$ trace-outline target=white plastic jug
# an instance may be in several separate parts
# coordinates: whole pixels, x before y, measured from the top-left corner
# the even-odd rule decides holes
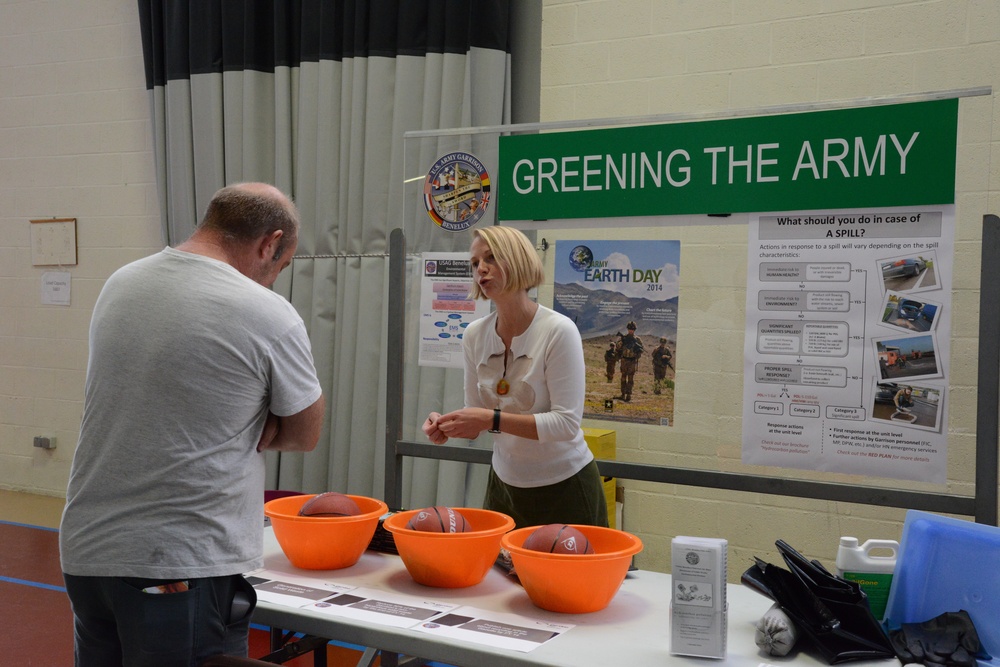
[[[859,540],[854,537],[841,537],[836,559],[837,574],[844,579],[857,582],[868,597],[869,605],[875,618],[881,621],[884,615],[899,550],[899,543],[892,540],[869,540],[859,545]]]

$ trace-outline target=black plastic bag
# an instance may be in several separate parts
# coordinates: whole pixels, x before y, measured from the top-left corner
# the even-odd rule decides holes
[[[818,561],[809,561],[782,540],[775,542],[790,570],[786,570],[758,559],[741,577],[742,583],[777,602],[796,624],[802,634],[808,637],[822,657],[830,664],[856,660],[869,660],[895,658],[896,654],[888,637],[870,610],[866,595],[856,582],[847,581],[830,573]]]

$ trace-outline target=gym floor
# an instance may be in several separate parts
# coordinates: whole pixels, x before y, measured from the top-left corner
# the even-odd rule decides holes
[[[0,490],[0,616],[0,654],[4,665],[51,667],[73,665],[73,643],[72,614],[63,584],[58,552],[58,527],[64,501],[58,498]],[[355,666],[361,658],[362,648],[332,644],[327,645],[327,663],[330,667]],[[252,625],[250,641],[250,656],[260,658],[269,652],[269,631],[265,626]],[[304,655],[283,663],[288,667],[312,667],[312,655]]]

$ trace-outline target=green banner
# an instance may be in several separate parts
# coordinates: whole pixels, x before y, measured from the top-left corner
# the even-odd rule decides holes
[[[498,219],[502,221],[779,211],[917,205],[954,204],[958,99],[708,121],[499,137]]]

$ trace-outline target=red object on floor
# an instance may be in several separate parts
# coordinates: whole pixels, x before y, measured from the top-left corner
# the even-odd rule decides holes
[[[362,652],[342,646],[327,644],[327,663],[328,667],[349,666],[357,665],[362,656]],[[260,659],[270,652],[270,632],[266,630],[251,628],[250,634],[249,651],[249,656]],[[313,653],[309,653],[292,659],[284,663],[285,667],[313,667],[314,663]],[[373,666],[380,665],[381,657],[377,656]]]
[[[264,501],[265,503],[273,499],[291,496],[304,495],[303,492],[287,490],[264,490]]]

